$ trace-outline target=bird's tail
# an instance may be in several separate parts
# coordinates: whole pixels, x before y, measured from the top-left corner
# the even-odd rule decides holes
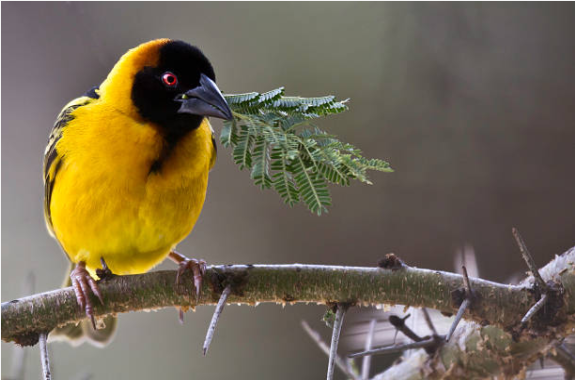
[[[55,328],[50,334],[50,341],[65,341],[69,343],[73,346],[78,346],[85,342],[88,342],[93,345],[99,347],[104,347],[112,341],[117,327],[117,317],[109,315],[97,322],[98,327],[95,331],[89,319],[84,319],[79,324],[71,323],[61,327]],[[71,261],[62,287],[70,287],[71,283],[70,274],[74,267],[74,265]]]

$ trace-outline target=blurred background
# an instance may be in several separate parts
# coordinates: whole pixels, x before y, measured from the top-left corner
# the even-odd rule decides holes
[[[300,205],[290,210],[273,191],[262,191],[232,163],[230,151],[220,146],[218,162],[211,175],[206,204],[193,233],[178,249],[189,256],[205,258],[210,263],[309,263],[372,266],[387,252],[394,252],[410,265],[452,271],[454,253],[466,244],[474,248],[481,277],[504,282],[526,270],[511,235],[511,226],[518,227],[539,266],[575,244],[575,28],[573,3],[279,3],[2,3],[2,56],[2,302],[25,295],[26,277],[33,272],[36,292],[58,288],[68,263],[55,241],[47,235],[43,217],[42,163],[44,148],[55,117],[65,103],[102,81],[122,53],[142,42],[162,37],[186,40],[201,47],[215,66],[219,87],[225,92],[267,91],[284,85],[288,94],[310,96],[330,94],[351,99],[349,111],[320,122],[322,128],[363,149],[366,156],[389,160],[396,173],[372,175],[373,186],[332,187],[333,205],[328,214],[317,217]],[[330,332],[320,320],[325,308],[317,305],[238,307],[226,307],[207,358],[201,356],[201,345],[214,307],[202,307],[187,314],[185,326],[178,325],[175,309],[121,315],[116,340],[104,350],[85,345],[75,349],[61,343],[50,345],[53,373],[55,379],[258,378],[324,378],[328,360],[301,328],[299,320],[306,320],[328,340]],[[39,378],[40,364],[37,347],[25,358],[26,378]],[[2,343],[2,377],[10,376],[14,346]],[[341,354],[354,347],[344,328]],[[351,332],[355,318],[346,320]],[[175,269],[170,262],[159,268]],[[213,122],[218,135],[221,122]]]

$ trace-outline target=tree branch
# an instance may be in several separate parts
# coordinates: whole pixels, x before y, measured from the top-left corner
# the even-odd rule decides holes
[[[375,377],[374,380],[393,380],[399,378],[422,379],[489,378],[512,378],[525,373],[527,367],[536,360],[547,353],[555,353],[556,339],[561,340],[565,335],[572,334],[574,325],[574,312],[571,308],[575,287],[574,264],[575,246],[539,270],[540,275],[547,287],[548,295],[556,301],[548,301],[545,307],[534,314],[530,323],[524,327],[519,323],[511,328],[502,328],[497,326],[466,322],[461,323],[450,341],[445,343],[434,355],[429,355],[423,350],[407,353],[403,360]],[[530,276],[519,285],[530,289],[535,300],[539,297],[535,284],[537,280]],[[552,316],[558,309],[562,309],[563,317],[555,320]],[[502,305],[496,305],[497,310],[506,310]],[[475,296],[474,280],[470,282]],[[473,309],[474,297],[471,309]]]
[[[288,303],[303,302],[315,302],[321,304],[346,303],[351,305],[400,304],[437,309],[445,313],[455,313],[462,300],[464,286],[462,276],[450,273],[409,267],[400,262],[391,269],[363,267],[326,266],[297,264],[289,265],[233,265],[208,267],[199,302],[190,296],[194,286],[175,286],[176,271],[160,271],[137,275],[117,276],[99,283],[104,299],[104,307],[95,301],[95,316],[100,317],[109,314],[177,306],[186,308],[204,304],[216,304],[224,288],[230,284],[232,290],[228,303],[254,304],[264,302]],[[14,341],[23,345],[32,345],[37,343],[39,333],[50,331],[55,327],[82,320],[86,316],[79,308],[72,288],[65,288],[3,303],[1,307],[1,335],[3,341]],[[522,317],[536,301],[527,283],[519,286],[506,285],[479,279],[470,279],[476,297],[466,313],[466,318],[487,324],[508,328],[518,326]],[[571,263],[575,262],[575,248],[561,256],[563,265],[552,272],[553,279],[563,291],[550,292],[550,300],[545,310],[551,311],[543,322],[539,316],[533,317],[529,325],[542,326],[558,325],[566,326],[565,321],[572,322],[575,311],[575,277]],[[190,275],[182,283],[194,283]],[[549,304],[562,306],[551,310]],[[546,272],[544,267],[540,272],[545,278]]]

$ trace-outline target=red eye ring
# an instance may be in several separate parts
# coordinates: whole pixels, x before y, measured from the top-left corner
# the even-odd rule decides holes
[[[165,72],[162,76],[162,80],[165,85],[170,87],[174,87],[175,86],[178,84],[178,80],[175,74],[174,74],[170,72]]]

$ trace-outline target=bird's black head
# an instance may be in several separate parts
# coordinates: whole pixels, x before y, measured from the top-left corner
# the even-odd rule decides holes
[[[146,66],[136,73],[133,84],[131,94],[132,100],[141,116],[157,124],[164,129],[167,134],[175,138],[199,127],[204,117],[212,116],[230,120],[232,116],[231,112],[221,93],[215,84],[215,74],[211,63],[199,49],[182,41],[168,41],[160,47],[157,66]]]

